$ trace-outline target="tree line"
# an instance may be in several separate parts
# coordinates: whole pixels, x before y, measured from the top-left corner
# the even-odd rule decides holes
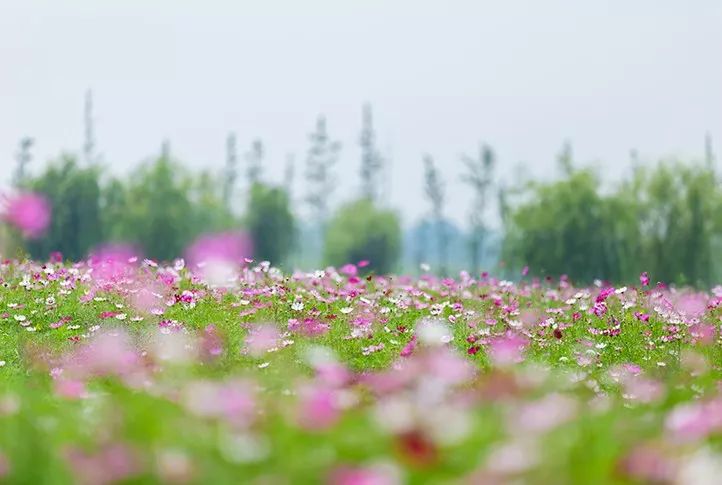
[[[264,178],[265,148],[261,139],[253,140],[246,152],[239,155],[236,136],[230,133],[226,141],[226,159],[222,172],[191,173],[171,155],[169,143],[164,143],[160,154],[143,163],[127,177],[110,177],[96,152],[92,122],[92,97],[86,99],[86,135],[81,158],[67,154],[50,163],[42,173],[30,175],[33,139],[22,139],[16,156],[15,187],[44,194],[52,206],[52,222],[43,237],[20,242],[32,257],[42,259],[59,250],[68,260],[79,260],[95,247],[111,241],[134,244],[148,257],[166,261],[179,255],[200,234],[243,229],[252,239],[255,258],[286,267],[369,261],[368,272],[415,271],[426,262],[433,262],[433,271],[442,275],[451,273],[450,253],[464,252],[465,268],[475,275],[486,269],[511,279],[519,276],[522,268],[529,267],[532,276],[562,276],[586,283],[598,278],[619,282],[633,281],[644,270],[660,281],[705,285],[721,280],[722,269],[713,256],[722,243],[722,191],[715,175],[711,140],[707,140],[704,164],[664,162],[652,167],[635,166],[630,176],[610,189],[593,169],[576,166],[567,145],[558,159],[562,175],[558,180],[506,186],[495,179],[497,155],[489,145],[482,144],[475,154],[461,156],[464,169],[458,182],[470,185],[474,196],[467,213],[468,231],[463,236],[450,225],[446,195],[452,174],[441,172],[431,154],[421,156],[419,167],[423,172],[427,214],[416,228],[412,259],[414,268],[398,267],[404,241],[398,214],[380,202],[386,159],[378,147],[371,106],[363,107],[359,136],[358,197],[333,211],[330,201],[337,184],[335,169],[343,146],[330,135],[325,117],[319,116],[308,138],[302,174],[305,183],[302,197],[311,219],[300,223],[289,193],[295,172],[295,162],[289,158],[282,185],[269,184]],[[489,221],[497,217],[501,224],[501,248],[497,254],[492,243],[495,233]],[[309,253],[302,242],[321,249]]]

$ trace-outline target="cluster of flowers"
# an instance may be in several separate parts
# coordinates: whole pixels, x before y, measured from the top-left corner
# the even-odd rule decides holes
[[[650,285],[649,275],[641,274],[638,287],[615,287],[602,283],[579,289],[568,280],[511,282],[463,272],[456,278],[377,276],[364,273],[367,262],[287,275],[267,263],[250,260],[246,239],[236,233],[201,237],[182,258],[167,265],[143,258],[128,247],[102,247],[85,261],[64,265],[59,255],[46,262],[4,260],[0,265],[0,377],[8,377],[0,390],[0,427],[54,436],[42,445],[74,480],[95,484],[142,478],[173,484],[243,477],[245,482],[282,483],[307,479],[345,485],[464,480],[474,483],[646,482],[663,483],[714,483],[722,473],[722,345],[720,334],[722,287],[708,293]],[[0,478],[24,480],[21,435],[0,434]],[[55,416],[37,416],[39,402],[53,402]]]

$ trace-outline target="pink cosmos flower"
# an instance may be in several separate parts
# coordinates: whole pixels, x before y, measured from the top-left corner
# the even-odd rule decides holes
[[[340,268],[340,272],[348,276],[356,276],[358,272],[357,270],[357,266],[353,264],[346,264]]]
[[[416,335],[413,335],[411,339],[403,348],[400,353],[400,356],[405,357],[407,357],[411,355],[415,349],[417,344],[417,340]]]
[[[90,255],[88,259],[88,264],[92,269],[91,275],[95,283],[104,288],[132,278],[134,274],[134,262],[138,256],[138,253],[132,246],[124,244],[108,244],[95,249]]]
[[[599,301],[594,304],[594,305],[591,310],[592,313],[601,318],[601,317],[605,315],[607,311],[607,306],[605,302],[603,301],[599,302]]]
[[[634,448],[623,460],[621,466],[625,473],[634,478],[647,483],[671,483],[676,474],[676,464],[671,458],[667,456],[660,450],[648,445],[642,445]]]
[[[253,422],[256,410],[255,396],[252,383],[238,379],[225,382],[216,382],[208,380],[201,380],[192,382],[186,386],[183,395],[183,404],[190,413],[203,418],[209,418],[224,419],[233,426],[245,428]]]
[[[225,232],[216,234],[207,234],[200,237],[191,244],[186,251],[186,258],[192,271],[204,279],[210,284],[218,286],[228,286],[230,282],[238,276],[240,266],[244,264],[245,258],[251,254],[252,248],[250,240],[245,234],[238,232]]]
[[[279,330],[275,325],[267,324],[262,324],[252,329],[246,338],[245,342],[248,353],[254,357],[260,357],[273,348],[277,346],[281,335]]]
[[[401,481],[389,470],[385,470],[379,467],[375,468],[369,467],[354,467],[342,466],[334,470],[331,474],[328,481],[329,485],[397,485]]]
[[[527,339],[517,334],[511,333],[507,333],[506,335],[497,337],[491,340],[489,351],[489,357],[495,365],[504,366],[521,362],[523,359],[523,352],[528,344]]]
[[[49,225],[51,218],[51,208],[47,199],[42,195],[34,193],[25,192],[12,196],[6,196],[3,201],[4,209],[2,216],[3,219],[20,230],[23,236],[27,238],[36,238],[41,236]]]
[[[79,483],[90,485],[104,485],[124,480],[139,474],[141,470],[138,456],[135,451],[127,445],[120,443],[115,443],[103,447],[95,452],[89,452],[73,447],[66,450],[65,457],[69,464]]]
[[[650,282],[650,280],[647,272],[642,272],[644,273],[641,273],[639,278],[642,286],[648,286]]]
[[[574,419],[577,409],[577,401],[570,397],[560,394],[549,394],[535,401],[523,404],[516,412],[512,413],[510,417],[509,426],[519,435],[526,435],[529,433],[544,433],[562,424]]]
[[[684,442],[690,442],[705,438],[709,433],[722,431],[722,400],[717,400],[678,405],[667,417],[666,422],[666,429],[670,433],[673,440]]]
[[[319,430],[328,429],[336,423],[340,415],[340,410],[338,404],[338,399],[334,390],[328,388],[317,386],[310,386],[299,389],[299,398],[298,413],[299,424],[303,427],[310,430]]]
[[[202,359],[206,361],[210,361],[215,359],[223,353],[223,341],[215,326],[211,324],[206,326],[200,334],[200,347],[199,352]]]

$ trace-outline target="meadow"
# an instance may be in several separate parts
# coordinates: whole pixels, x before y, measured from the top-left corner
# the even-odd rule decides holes
[[[464,272],[453,278],[391,276],[368,273],[365,261],[309,272],[285,273],[262,261],[236,260],[227,237],[207,238],[186,258],[163,265],[111,246],[80,262],[4,260],[0,270],[0,483],[213,483],[373,485],[407,483],[477,483],[583,484],[606,483],[716,483],[722,473],[721,317],[722,287],[703,292],[657,284],[643,273],[637,286],[615,287],[602,283],[576,288],[570,280],[521,278],[517,283]]]

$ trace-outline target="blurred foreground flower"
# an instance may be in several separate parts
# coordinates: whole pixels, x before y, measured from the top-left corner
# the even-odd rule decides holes
[[[49,203],[45,197],[38,194],[26,192],[10,196],[5,196],[3,203],[2,219],[19,229],[24,237],[29,238],[36,238],[41,236],[49,225],[51,218],[51,208]]]
[[[186,258],[192,271],[212,286],[226,287],[231,286],[238,277],[239,269],[245,258],[251,256],[252,248],[250,240],[247,236],[239,232],[225,232],[216,234],[207,234],[200,237],[191,244],[186,251]]]

